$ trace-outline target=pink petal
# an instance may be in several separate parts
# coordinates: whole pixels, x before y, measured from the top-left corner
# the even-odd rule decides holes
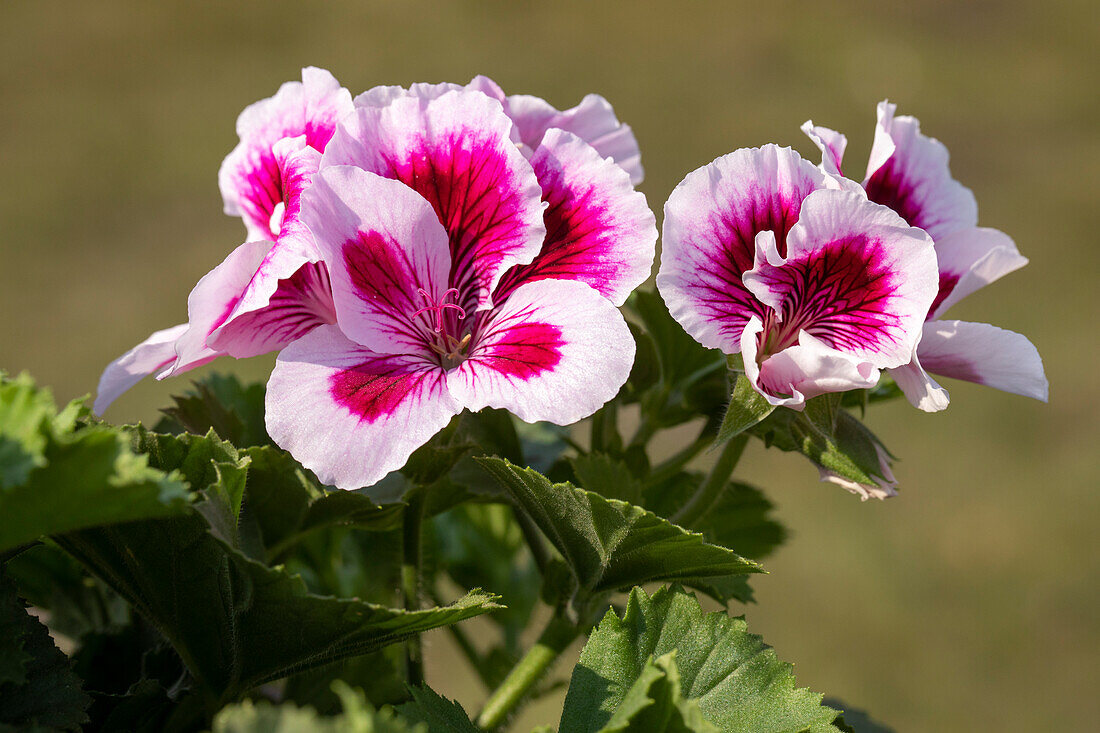
[[[274,239],[279,233],[278,226],[272,227],[272,216],[283,197],[279,164],[273,150],[276,143],[283,138],[305,136],[305,142],[317,151],[323,151],[334,131],[338,119],[353,109],[350,93],[327,71],[307,66],[302,72],[302,82],[286,82],[274,96],[252,104],[243,111],[236,122],[240,142],[223,162],[218,176],[227,215],[243,216],[250,239]]]
[[[763,303],[776,310],[778,325],[768,325],[768,336],[781,344],[804,330],[836,349],[882,368],[908,363],[938,282],[935,254],[931,240],[923,231],[908,226],[893,212],[849,191],[822,190],[810,194],[802,203],[800,219],[788,234],[786,260],[778,264],[761,252],[753,270],[744,274],[744,285]]]
[[[1013,240],[1001,231],[976,227],[960,230],[936,240],[936,250],[940,273],[939,293],[932,305],[929,315],[930,319],[938,318],[950,307],[968,295],[1011,272],[1026,265],[1028,260],[1019,253]]]
[[[424,351],[434,323],[434,312],[416,313],[427,306],[445,301],[451,262],[448,238],[430,203],[406,185],[348,165],[323,168],[316,176],[313,187],[303,195],[303,215],[328,266],[338,326],[349,338],[379,353],[418,353]],[[457,308],[439,310],[449,318],[456,318]]]
[[[320,325],[336,323],[336,316],[327,269],[323,263],[307,263],[288,278],[278,281],[276,289],[263,307],[242,309],[246,302],[242,300],[228,320],[213,331],[207,342],[211,348],[238,358],[246,358],[279,350]]]
[[[919,123],[913,116],[893,117],[896,106],[884,101],[878,105],[878,122],[864,186],[870,199],[894,209],[912,226],[923,228],[936,240],[959,229],[977,226],[977,204],[972,192],[950,176],[948,151],[943,144],[920,133]]]
[[[656,283],[674,318],[702,345],[736,354],[740,349],[741,332],[748,319],[756,314],[763,319],[767,310],[742,283],[742,275],[754,266],[756,234],[770,230],[777,235],[779,253],[785,253],[787,233],[798,219],[803,200],[813,191],[828,185],[824,173],[790,149],[767,144],[761,148],[741,149],[691,173],[676,187],[665,206],[661,261]]]
[[[576,106],[564,111],[559,111],[541,98],[527,95],[508,96],[504,110],[517,126],[522,143],[533,150],[538,148],[548,130],[556,128],[572,133],[593,147],[602,158],[610,158],[630,175],[631,182],[635,185],[640,184],[644,177],[639,147],[630,127],[619,122],[610,103],[599,95],[589,94]]]
[[[558,129],[547,132],[531,159],[548,206],[544,214],[547,236],[541,252],[531,264],[514,267],[502,280],[493,299],[498,301],[523,283],[549,278],[576,280],[588,284],[617,305],[622,305],[631,291],[647,279],[651,271],[657,235],[654,215],[647,205],[644,195],[634,190],[628,174],[576,136]]]
[[[842,162],[847,143],[846,137],[842,134],[829,128],[814,125],[812,120],[808,120],[802,125],[801,129],[822,152],[822,161],[821,166],[824,171],[831,175],[842,176]]]
[[[744,357],[745,373],[756,390],[771,404],[801,410],[806,401],[821,394],[873,387],[877,384],[880,375],[878,369],[870,363],[833,348],[805,331],[798,332],[798,343],[766,358],[758,364],[759,339],[764,326],[756,315],[749,321],[742,333],[741,351]]]
[[[476,91],[450,91],[435,99],[397,98],[385,107],[361,107],[344,120],[325,153],[322,165],[353,165],[409,185],[431,203],[449,236],[452,258],[451,285],[465,294],[481,288],[480,305],[487,308],[490,294],[505,271],[514,264],[527,264],[538,254],[545,236],[542,215],[541,190],[532,168],[516,146],[511,123],[496,100]]]
[[[460,406],[476,411],[486,407],[505,408],[529,423],[543,420],[566,426],[593,413],[618,393],[632,366],[635,347],[627,325],[616,308],[592,288],[576,281],[542,280],[519,287],[496,312],[487,315],[488,320],[480,330],[469,358],[448,375],[450,388]]]
[[[933,374],[972,382],[1043,401],[1048,400],[1048,385],[1041,358],[1033,344],[1020,334],[987,324],[956,321],[931,321],[924,325],[924,332],[917,352],[924,368]]]
[[[377,354],[346,339],[338,328],[329,325],[319,327],[281,351],[267,386],[266,425],[272,439],[318,476],[322,482],[347,490],[372,485],[391,471],[402,467],[412,452],[442,428],[460,411],[447,392],[445,374],[438,366],[417,357]]]
[[[144,341],[109,364],[100,378],[93,410],[101,415],[112,402],[146,376],[154,373],[171,364],[176,359],[175,342],[188,328],[188,324],[181,324],[170,328],[154,332]]]
[[[157,375],[157,380],[178,374],[216,357],[220,353],[208,346],[208,339],[213,332],[225,323],[232,314],[240,301],[243,293],[270,249],[274,246],[272,242],[258,241],[244,243],[235,249],[223,262],[202,278],[188,296],[189,328],[175,343],[176,359],[168,369]]]

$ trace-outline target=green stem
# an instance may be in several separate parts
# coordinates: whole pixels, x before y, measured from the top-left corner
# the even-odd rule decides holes
[[[618,430],[618,418],[617,403],[609,402],[592,416],[591,429],[590,452],[613,453],[620,451],[622,447],[622,442]]]
[[[403,524],[403,560],[401,568],[401,582],[405,609],[409,611],[420,610],[421,574],[421,534],[424,512],[424,497],[421,489],[417,488],[408,497]],[[422,650],[420,635],[415,634],[406,641],[406,671],[407,681],[410,686],[417,687],[424,685],[424,676]]]
[[[580,635],[580,628],[556,614],[549,622],[537,642],[516,665],[501,684],[488,699],[477,719],[478,726],[484,729],[491,730],[501,725],[505,720],[521,703],[525,697],[557,658]]]
[[[716,462],[709,473],[686,504],[670,518],[673,523],[688,528],[712,509],[725,490],[731,475],[748,441],[748,435],[744,433],[733,438],[725,444]]]
[[[670,478],[678,472],[709,445],[713,444],[713,433],[708,424],[693,442],[672,456],[653,467],[647,479],[647,484],[656,485]]]

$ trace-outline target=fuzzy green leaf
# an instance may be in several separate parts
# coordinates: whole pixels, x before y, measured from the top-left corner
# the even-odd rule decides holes
[[[397,707],[397,712],[410,723],[422,723],[430,733],[479,733],[480,729],[472,723],[468,715],[459,703],[445,698],[426,686],[410,688],[413,700]]]
[[[790,664],[781,662],[759,637],[747,633],[745,621],[722,613],[704,613],[694,596],[677,589],[661,588],[651,597],[637,587],[631,592],[623,619],[610,610],[589,639],[574,670],[564,706],[560,729],[576,733],[598,733],[623,716],[629,720],[648,711],[638,687],[651,691],[659,678],[654,668],[663,672],[668,686],[665,691],[647,692],[656,713],[668,700],[693,703],[712,730],[748,733],[775,733],[794,731],[817,733],[837,733],[831,724],[838,712],[821,705],[821,695],[796,687]],[[699,727],[618,728],[622,730],[704,730]],[[693,706],[678,707],[687,725],[702,725],[699,721],[689,722]],[[664,662],[672,652],[675,665]]]
[[[0,571],[0,633],[8,639],[14,639],[16,648],[15,659],[0,661],[0,727],[7,725],[23,730],[41,726],[55,729],[75,730],[88,720],[86,711],[92,700],[81,691],[79,681],[71,671],[69,661],[54,644],[46,627],[30,615],[16,594],[13,584]],[[0,652],[6,656],[13,643],[0,641]],[[17,675],[9,673],[14,666],[18,666]]]
[[[449,606],[409,612],[359,601],[311,595],[300,578],[252,560],[214,536],[202,516],[194,513],[174,519],[134,522],[72,533],[56,538],[62,546],[121,594],[168,638],[196,678],[215,693],[229,697],[291,672],[367,653],[415,634],[494,610],[496,597],[476,590]],[[130,561],[135,557],[143,558],[139,565]]]
[[[617,499],[635,504],[641,504],[643,483],[635,477],[625,462],[611,456],[600,453],[589,453],[569,458],[579,486],[611,499]]]
[[[265,384],[261,383],[242,385],[236,376],[214,373],[192,383],[191,389],[183,395],[172,396],[176,405],[163,411],[180,429],[202,436],[212,429],[220,436],[238,446],[243,447],[273,444],[266,432],[264,416]]]
[[[519,505],[533,520],[562,555],[583,588],[593,592],[610,591],[652,581],[735,575],[762,572],[759,565],[725,548],[706,543],[702,535],[679,527],[645,509],[564,484],[554,484],[534,470],[520,468],[500,459],[480,459],[481,464],[505,486]]]
[[[103,425],[79,426],[76,420],[84,411],[80,403],[72,403],[58,414],[48,391],[37,388],[28,377],[22,376],[15,380],[0,377],[0,552],[34,540],[43,535],[102,524],[175,514],[185,510],[189,493],[178,475],[168,474],[149,465],[148,457],[135,453],[126,432]]]

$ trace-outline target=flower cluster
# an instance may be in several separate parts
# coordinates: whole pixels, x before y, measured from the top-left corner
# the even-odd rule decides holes
[[[188,323],[156,333],[108,367],[100,383],[97,412],[148,373],[163,378],[189,370],[223,354],[242,357],[281,351],[266,391],[269,435],[327,483],[343,488],[367,486],[404,464],[409,455],[463,409],[506,408],[524,420],[567,424],[588,416],[614,396],[630,374],[635,344],[617,307],[649,275],[656,241],[655,218],[634,185],[642,176],[637,143],[603,98],[592,95],[565,112],[531,96],[506,96],[492,80],[480,76],[465,86],[449,84],[375,88],[353,99],[326,70],[307,68],[300,82],[285,83],[276,95],[247,107],[237,122],[240,143],[226,159],[218,175],[227,213],[243,217],[250,238],[197,284],[188,299]]]
[[[998,230],[977,227],[977,209],[973,194],[950,176],[947,150],[936,140],[922,135],[914,117],[894,117],[895,106],[883,101],[866,177],[861,185],[844,177],[841,168],[846,139],[839,133],[807,122],[802,128],[824,153],[821,165],[816,167],[788,148],[741,149],[689,174],[666,202],[661,269],[656,282],[674,317],[702,344],[743,356],[745,373],[769,403],[799,409],[814,395],[875,386],[885,368],[914,405],[929,412],[946,408],[949,395],[927,373],[958,378],[1045,400],[1047,384],[1038,352],[1024,336],[985,324],[938,320],[947,308],[982,286],[1026,264],[1011,239]]]
[[[650,274],[657,236],[654,216],[635,186],[642,178],[638,144],[604,99],[593,94],[564,112],[533,96],[508,96],[485,76],[468,83],[377,87],[354,98],[325,70],[306,68],[301,79],[243,110],[236,127],[241,141],[224,161],[218,178],[227,213],[243,218],[248,238],[195,286],[188,299],[188,322],[154,334],[110,365],[99,382],[98,411],[148,373],[161,378],[185,372],[224,354],[239,358],[280,351],[267,391],[267,432],[323,481],[345,489],[369,485],[403,465],[411,453],[465,409],[504,408],[526,421],[576,422],[615,397],[631,370],[636,343],[617,308]],[[985,324],[939,320],[962,297],[1027,263],[1004,233],[978,226],[974,196],[951,177],[945,148],[883,102],[865,179],[860,184],[843,176],[844,136],[808,121],[802,128],[824,153],[820,166],[776,145],[735,151],[687,175],[666,201],[659,287],[673,317],[702,345],[743,356],[744,374],[769,404],[799,410],[816,395],[874,387],[886,369],[913,404],[927,411],[945,409],[949,397],[928,372],[1045,399],[1047,387],[1039,355],[1026,337]]]

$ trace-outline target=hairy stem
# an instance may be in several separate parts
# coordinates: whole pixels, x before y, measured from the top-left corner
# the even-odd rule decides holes
[[[728,482],[748,441],[748,434],[741,434],[728,441],[723,447],[716,462],[709,473],[685,505],[670,518],[673,523],[688,528],[713,508],[725,490]]]
[[[516,665],[501,684],[488,699],[477,719],[477,725],[489,731],[498,727],[517,709],[534,686],[557,658],[580,635],[580,628],[560,615],[555,615],[549,622],[536,643]]]
[[[403,522],[403,559],[401,569],[401,585],[405,609],[409,611],[419,610],[421,585],[421,534],[424,511],[424,497],[421,489],[416,489],[409,495]],[[411,686],[418,687],[424,685],[424,675],[421,640],[419,634],[415,634],[406,641],[405,651],[407,683]]]
[[[520,528],[540,574],[545,574],[546,568],[551,558],[550,552],[543,541],[540,531],[528,515],[521,509],[513,504],[512,509],[513,514]]]

